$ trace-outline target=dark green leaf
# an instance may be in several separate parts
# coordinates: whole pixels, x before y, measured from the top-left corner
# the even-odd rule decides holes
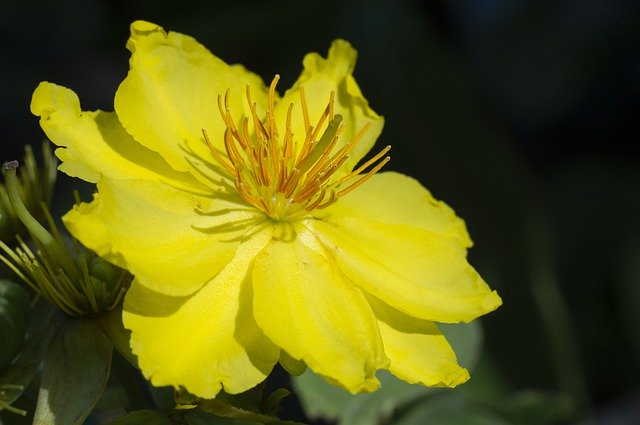
[[[10,367],[3,369],[0,375],[0,387],[6,386],[0,392],[0,401],[9,405],[18,399],[34,378],[42,362],[42,357],[50,335],[49,331],[43,331],[28,339],[24,345],[18,358]]]
[[[260,423],[258,422],[236,418],[229,418],[221,417],[208,413],[200,411],[188,411],[184,416],[186,420],[189,425],[255,425]]]
[[[266,421],[243,418],[225,417],[219,416],[196,409],[194,410],[186,411],[184,417],[189,425],[257,425],[261,424],[276,425],[303,425],[296,422],[282,421],[276,418],[270,418]]]
[[[413,425],[436,424],[459,425],[509,425],[510,423],[490,411],[478,406],[469,403],[463,399],[457,394],[449,394],[427,399],[404,415],[393,425]]]
[[[96,320],[88,318],[73,319],[65,317],[59,319],[60,323],[47,348],[44,361],[41,384],[35,416],[34,425],[46,424],[51,425],[70,425],[81,424],[95,406],[106,385],[109,376],[113,347],[109,338],[105,336]]]
[[[109,423],[108,425],[173,425],[167,414],[150,410],[139,410],[120,417]]]
[[[572,418],[575,412],[575,405],[567,394],[560,393],[556,393],[528,390],[524,390],[511,395],[496,407],[506,416],[515,423],[525,425],[534,425],[553,424],[567,421]]]
[[[30,311],[29,304],[29,296],[25,289],[20,285],[9,280],[0,279],[0,340],[3,342],[0,345],[0,368],[8,366],[18,353],[23,344]]]
[[[201,399],[199,402],[199,406],[202,411],[218,416],[231,419],[238,419],[253,424],[270,424],[268,425],[284,424],[291,423],[284,421],[280,421],[277,417],[265,415],[249,411],[224,402],[217,399],[207,400]]]

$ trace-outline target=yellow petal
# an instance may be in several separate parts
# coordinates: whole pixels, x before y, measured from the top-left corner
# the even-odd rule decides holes
[[[375,390],[380,385],[375,376],[375,371],[386,366],[387,360],[384,354],[375,318],[362,293],[343,278],[316,239],[303,227],[298,225],[295,229],[298,235],[291,241],[273,241],[257,257],[253,272],[254,312],[258,324],[269,338],[295,359],[302,360],[318,374],[354,393]]]
[[[232,96],[230,107],[235,114],[248,113],[244,101],[245,85],[251,84],[253,99],[265,105],[266,88],[260,78],[239,66],[229,66],[189,36],[173,32],[166,33],[161,27],[144,21],[136,21],[131,26],[131,35],[126,47],[132,52],[129,73],[118,89],[115,99],[115,109],[122,124],[133,137],[144,146],[159,153],[178,171],[193,171],[192,161],[213,160],[210,151],[203,138],[202,129],[206,130],[212,143],[222,148],[225,127],[220,116],[217,104],[217,95],[224,95],[227,89],[242,96]]]
[[[470,247],[472,243],[463,220],[456,216],[454,211],[444,202],[434,199],[430,192],[415,179],[395,172],[383,172],[372,176],[367,182],[340,199],[329,208],[314,213],[317,217],[325,219],[331,216],[361,217],[368,220],[373,220],[391,224],[405,225],[430,231],[442,236],[452,238],[464,247]]]
[[[264,380],[278,360],[281,350],[268,340],[253,319],[249,270],[254,257],[268,242],[271,236],[268,231],[262,231],[241,244],[233,260],[221,271],[219,275],[190,297],[184,298],[170,297],[151,291],[135,280],[125,298],[123,320],[126,327],[132,330],[131,347],[145,376],[156,386],[170,385],[177,388],[182,386],[195,395],[205,398],[212,398],[222,389],[229,393],[238,393],[248,390]]]
[[[306,133],[300,99],[300,86],[304,86],[304,92],[308,108],[311,125],[315,126],[322,113],[328,104],[331,92],[335,92],[335,113],[343,116],[342,122],[345,126],[336,146],[336,150],[353,139],[366,123],[371,123],[371,126],[357,146],[353,150],[341,168],[347,171],[353,169],[356,164],[371,148],[382,131],[384,120],[370,108],[352,74],[356,63],[357,52],[347,41],[338,39],[333,42],[325,59],[317,53],[310,53],[305,56],[303,62],[304,69],[299,78],[276,105],[276,118],[278,123],[284,123],[290,103],[294,103],[294,109],[292,117],[292,129],[295,140],[303,141]],[[343,174],[339,171],[337,175]]]
[[[190,294],[216,275],[234,255],[239,239],[253,224],[254,213],[239,211],[230,211],[225,214],[207,215],[196,211],[197,203],[206,201],[160,183],[141,180],[116,180],[104,179],[98,183],[99,194],[95,195],[93,202],[76,207],[64,216],[64,223],[73,235],[85,245],[103,257],[131,271],[141,283],[161,293],[178,296]],[[219,209],[234,206],[217,199],[213,204]],[[215,226],[221,224],[222,228],[216,230]]]
[[[101,175],[115,179],[137,178],[162,181],[177,187],[189,188],[193,190],[203,190],[202,186],[190,174],[175,172],[160,155],[138,144],[123,128],[114,113],[100,111],[90,112],[82,111],[78,97],[72,90],[47,82],[41,82],[34,92],[31,104],[32,113],[40,117],[40,123],[48,138],[60,148],[56,150],[56,154],[62,161],[59,169],[69,175],[94,183],[98,181]]]
[[[469,372],[458,365],[455,353],[436,325],[432,322],[411,317],[369,295],[367,298],[377,318],[384,345],[385,352],[391,362],[388,370],[398,377],[412,384],[441,387],[454,387],[469,380]]]
[[[306,223],[330,250],[335,262],[348,278],[365,290],[405,313],[415,317],[438,322],[452,323],[471,320],[495,309],[501,304],[500,298],[482,279],[466,260],[466,249],[453,239],[416,227],[386,223],[355,217],[331,215],[327,221],[310,220]]]

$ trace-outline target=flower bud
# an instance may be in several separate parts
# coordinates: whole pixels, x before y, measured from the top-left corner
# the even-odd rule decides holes
[[[27,209],[20,195],[16,172],[17,160],[4,164],[7,194],[14,212],[27,230],[37,248],[36,255],[18,234],[16,238],[19,246],[13,250],[5,243],[0,241],[0,249],[5,253],[0,255],[0,259],[7,265],[38,294],[52,302],[67,314],[73,316],[84,316],[114,309],[120,303],[132,278],[128,272],[111,265],[83,248],[75,240],[71,248],[66,244],[52,218],[45,204],[43,204],[43,211],[51,232],[39,223]]]

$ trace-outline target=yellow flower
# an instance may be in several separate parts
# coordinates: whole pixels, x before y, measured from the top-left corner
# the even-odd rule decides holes
[[[123,321],[132,332],[131,345],[142,370],[153,384],[180,386],[201,397],[212,398],[222,389],[232,394],[244,391],[263,381],[278,361],[291,370],[304,363],[326,379],[355,393],[377,389],[376,369],[387,369],[407,382],[433,386],[454,386],[468,380],[468,372],[457,364],[455,354],[434,323],[469,321],[500,306],[501,300],[466,261],[466,249],[472,245],[462,220],[413,179],[396,173],[376,173],[385,162],[386,147],[363,167],[353,170],[380,135],[384,120],[370,109],[352,75],[357,52],[344,40],[335,40],[326,59],[313,52],[303,59],[304,70],[294,86],[280,98],[275,89],[278,77],[267,88],[260,78],[238,65],[229,66],[188,36],[163,30],[152,23],[133,22],[127,47],[132,53],[129,72],[115,95],[115,112],[82,112],[75,92],[44,82],[35,91],[31,107],[49,138],[62,149],[56,150],[66,173],[97,184],[98,192],[92,202],[75,208],[65,216],[65,223],[75,237],[102,256],[134,273],[135,279],[125,298]]]

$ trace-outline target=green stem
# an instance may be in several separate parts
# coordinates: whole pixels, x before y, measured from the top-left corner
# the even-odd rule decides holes
[[[16,160],[4,163],[4,168],[6,172],[5,181],[10,202],[18,218],[25,226],[34,239],[38,240],[54,257],[73,282],[80,274],[73,260],[64,248],[56,240],[29,212],[25,206],[19,194],[18,181],[16,174],[16,170],[19,164]]]

